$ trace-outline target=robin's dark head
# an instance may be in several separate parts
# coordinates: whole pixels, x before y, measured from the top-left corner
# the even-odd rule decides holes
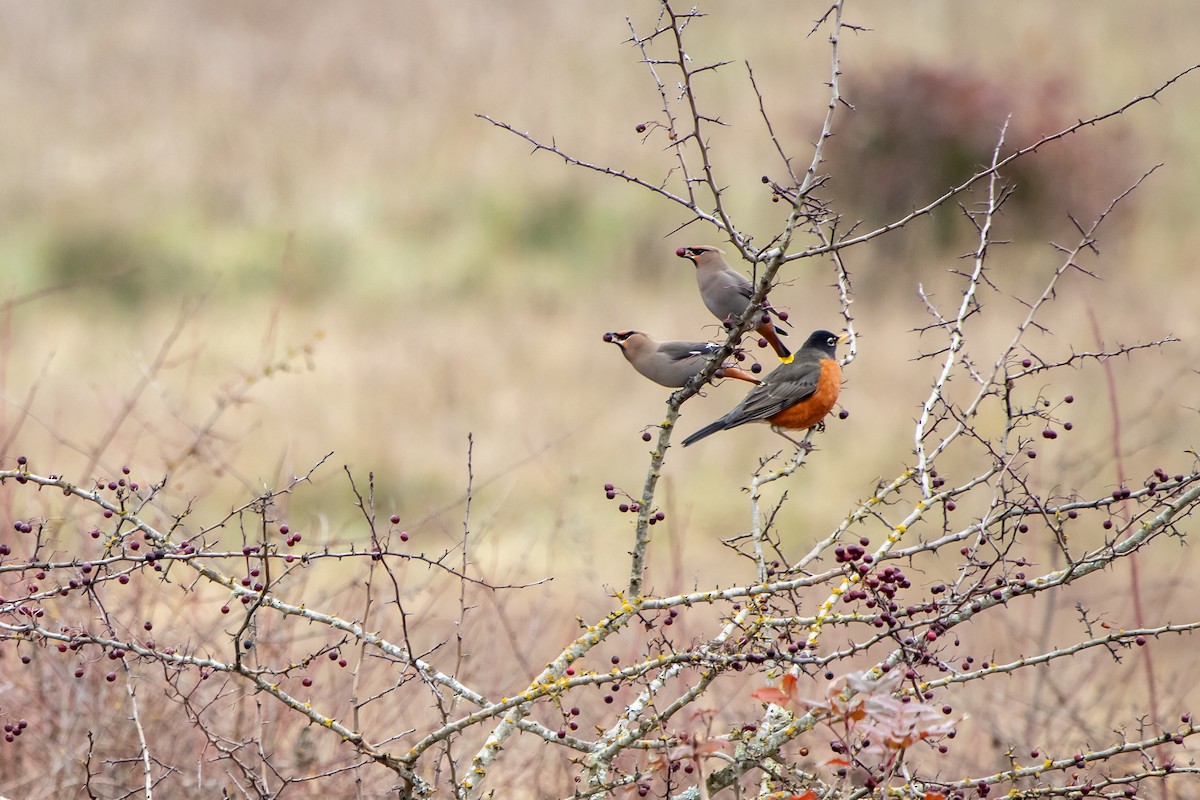
[[[688,247],[682,247],[676,250],[676,257],[685,258],[696,264],[701,256],[706,253],[722,254],[722,251],[715,247],[709,246],[690,246]]]
[[[631,337],[635,337],[642,336],[641,332],[629,330],[631,331],[607,332],[602,336],[604,341],[616,344],[619,347],[624,350],[625,344]]]
[[[823,357],[832,359],[836,357],[836,346],[846,341],[848,337],[844,334],[840,335],[824,330],[816,330],[808,337],[803,346],[803,350],[819,352]]]

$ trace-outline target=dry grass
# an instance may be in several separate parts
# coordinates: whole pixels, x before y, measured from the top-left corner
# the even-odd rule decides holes
[[[123,463],[150,477],[187,463],[168,485],[167,513],[192,503],[200,523],[334,454],[313,485],[289,499],[288,522],[318,541],[364,535],[338,465],[375,475],[381,513],[397,513],[423,549],[453,549],[461,534],[468,434],[475,436],[474,568],[497,584],[556,578],[516,599],[480,597],[472,632],[480,656],[512,665],[478,678],[486,691],[509,692],[529,677],[510,657],[540,665],[574,628],[574,616],[595,617],[627,579],[630,522],[602,497],[605,481],[639,492],[647,451],[640,432],[660,421],[665,392],[637,378],[600,334],[635,327],[665,338],[715,335],[675,246],[714,240],[695,226],[670,236],[679,214],[629,187],[569,169],[470,116],[487,111],[592,159],[658,178],[668,165],[655,140],[643,145],[633,125],[656,114],[656,99],[616,10],[530,0],[453,10],[413,2],[358,5],[356,15],[319,3],[136,4],[117,11],[73,3],[6,6],[0,32],[0,205],[1,296],[28,301],[7,309],[0,363],[0,437],[41,469],[81,480],[114,474]],[[1045,358],[1097,347],[1091,321],[1108,344],[1177,336],[1184,342],[1118,365],[1122,444],[1130,477],[1184,464],[1200,438],[1196,282],[1200,82],[1192,80],[1110,126],[1129,162],[1092,164],[1098,191],[1118,191],[1159,160],[1168,165],[1143,187],[1096,267],[1103,280],[1074,279],[1036,346]],[[1020,95],[1022,86],[1061,81],[1061,119],[1088,116],[1149,90],[1192,60],[1200,8],[1190,2],[1157,3],[1154,10],[1078,1],[1051,4],[891,3],[853,9],[852,19],[875,30],[848,40],[843,65],[852,77],[915,63],[987,76]],[[832,421],[809,468],[791,480],[780,525],[799,548],[907,462],[912,419],[933,375],[911,330],[925,322],[915,282],[951,297],[956,253],[921,245],[918,225],[899,254],[886,242],[852,251],[863,352],[846,375],[846,422]],[[654,595],[749,580],[718,542],[748,526],[743,488],[759,456],[779,445],[765,429],[742,429],[671,454],[661,500],[668,517],[652,552],[648,584]],[[750,57],[775,116],[795,145],[811,140],[822,105],[825,47],[804,37],[818,8],[754,2],[704,23],[694,42],[712,57]],[[1145,706],[1138,659],[1128,660],[1122,696],[1088,680],[1089,663],[1057,672],[1039,695],[1016,679],[998,695],[964,696],[977,736],[1084,746]],[[774,168],[742,71],[732,66],[704,87],[731,126],[716,142],[733,209],[762,237],[779,221],[757,177]],[[1077,397],[1074,435],[1044,449],[1038,481],[1083,489],[1112,485],[1110,400],[1097,367],[1041,391]],[[1131,626],[1128,576],[1120,572],[1056,603],[1050,622],[1016,616],[972,629],[973,649],[1004,660],[1076,631],[1075,601],[1118,626]],[[1161,620],[1196,589],[1190,550],[1148,552],[1142,562],[1144,602]],[[792,273],[772,297],[804,328],[837,326],[836,298],[825,271]],[[1012,229],[992,268],[1003,290],[1022,296],[1057,259],[1049,247]],[[71,695],[26,695],[59,721],[83,705],[117,718],[123,714],[96,674],[84,686],[41,665],[38,685],[71,685]],[[77,760],[82,728],[79,721],[0,752],[10,765],[38,751],[59,765]],[[1155,651],[1172,717],[1198,699],[1187,678],[1187,649],[1166,643]],[[974,334],[980,356],[1010,337],[1015,302],[995,297]],[[140,597],[146,614],[168,630],[211,599]],[[688,431],[733,405],[741,389],[722,384],[685,409]],[[0,793],[42,798],[29,764],[1,772]],[[997,768],[991,748],[957,747],[952,774]],[[197,427],[232,396],[203,453],[184,458]],[[456,613],[456,598],[422,597],[431,631]],[[193,298],[204,297],[156,371],[148,367]],[[571,791],[558,764],[542,773],[544,797]],[[0,492],[6,520],[26,514],[25,496]],[[112,437],[90,474],[80,474],[111,428]],[[1045,719],[1052,704],[1072,710],[1068,718]],[[513,758],[525,770],[540,756]]]

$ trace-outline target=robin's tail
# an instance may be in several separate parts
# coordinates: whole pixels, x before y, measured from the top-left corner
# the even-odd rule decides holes
[[[683,440],[682,445],[685,447],[712,434],[725,429],[726,419],[723,417],[715,421],[698,430]]]

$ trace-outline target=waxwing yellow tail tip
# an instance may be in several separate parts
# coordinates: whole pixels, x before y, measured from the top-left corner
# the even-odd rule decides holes
[[[784,364],[788,364],[792,363],[794,359],[794,355],[790,354],[786,356],[779,359]]]

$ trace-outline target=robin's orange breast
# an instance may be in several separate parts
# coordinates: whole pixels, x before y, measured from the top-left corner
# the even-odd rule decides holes
[[[775,427],[798,430],[810,428],[822,421],[835,404],[841,388],[842,376],[840,365],[833,359],[821,359],[821,373],[816,390],[813,394],[769,418],[769,422]]]

